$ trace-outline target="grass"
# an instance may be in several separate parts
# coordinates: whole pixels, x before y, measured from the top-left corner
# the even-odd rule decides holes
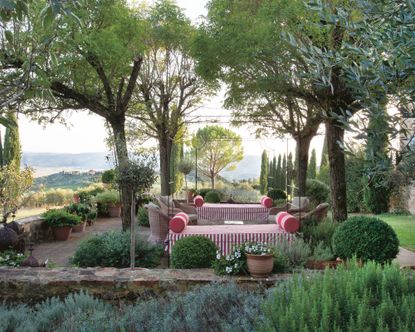
[[[17,211],[16,218],[15,218],[16,220],[20,219],[37,215],[41,214],[46,211],[46,207],[41,207],[39,208],[23,208]]]
[[[389,224],[396,232],[400,242],[401,246],[412,251],[415,251],[415,216],[409,215],[399,215],[387,214],[383,214],[376,217],[382,220]]]

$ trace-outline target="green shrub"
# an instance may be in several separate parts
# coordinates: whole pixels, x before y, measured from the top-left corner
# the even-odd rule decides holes
[[[208,193],[213,191],[214,192],[219,193],[217,194],[221,195],[219,191],[211,188],[202,188],[197,191],[197,194],[201,196],[205,199],[205,198],[207,194]]]
[[[326,246],[324,242],[320,242],[314,247],[313,252],[312,259],[316,261],[329,261],[334,259],[335,257],[332,250],[330,246]]]
[[[324,202],[327,202],[329,197],[330,190],[328,186],[324,183],[320,181],[313,179],[308,179],[306,183],[306,195],[310,200],[311,203],[316,206],[317,205]]]
[[[298,238],[292,241],[282,241],[276,245],[276,254],[273,256],[282,257],[286,257],[286,269],[303,268],[306,264],[310,257],[312,253],[312,249],[311,249],[310,245],[300,238]]]
[[[98,195],[100,193],[104,192],[105,190],[102,183],[94,183],[96,184],[92,184],[87,187],[80,189],[78,189],[76,193],[79,195],[81,204],[82,203],[90,203],[91,199]]]
[[[207,268],[211,267],[215,259],[216,255],[217,248],[215,244],[209,239],[205,237],[199,236],[190,236],[181,239],[176,242],[173,248],[171,256],[171,263],[173,268],[183,269],[190,268]]]
[[[91,211],[91,207],[86,204],[82,203],[73,203],[66,207],[65,208],[65,209],[68,213],[75,214],[81,218],[83,220],[81,221],[86,221],[88,216]]]
[[[0,266],[20,267],[21,263],[27,258],[23,254],[18,252],[14,250],[6,250],[0,252]]]
[[[285,200],[287,197],[286,192],[280,189],[272,189],[268,191],[267,196],[274,200]]]
[[[108,184],[112,184],[115,182],[116,176],[116,172],[114,169],[110,169],[103,172],[101,178],[102,183]]]
[[[336,230],[333,236],[333,245],[334,253],[343,259],[348,259],[356,255],[358,259],[365,261],[372,260],[381,263],[388,262],[395,258],[399,251],[399,241],[395,232],[388,224],[381,220],[373,217],[357,216],[350,218],[341,224]]]
[[[93,236],[81,242],[71,260],[72,264],[82,267],[92,267],[96,266],[121,268],[130,266],[130,233],[121,231],[112,231]],[[136,256],[135,264],[139,267],[154,267],[159,264],[162,253],[162,247],[151,245],[141,236],[137,234],[136,241]]]
[[[384,267],[371,262],[360,268],[354,265],[346,267],[341,266],[336,270],[326,269],[324,274],[306,275],[299,275],[275,288],[266,300],[262,307],[263,318],[259,320],[257,330],[264,331],[403,331],[415,331],[415,325],[414,315],[415,309],[415,285],[413,276],[400,272],[399,267],[388,265]]]
[[[62,209],[51,209],[41,215],[43,218],[46,224],[51,227],[60,227],[73,226],[78,224],[81,223],[81,217],[78,216],[70,213]]]
[[[101,204],[107,205],[112,204],[116,205],[121,203],[120,194],[117,190],[108,190],[106,191],[105,191],[96,195],[96,201]]]
[[[218,192],[214,191],[210,191],[206,194],[205,198],[205,202],[210,203],[220,203],[221,200],[220,195]]]
[[[149,220],[148,211],[146,208],[142,207],[141,206],[138,210],[137,215],[137,221],[140,226],[150,227]]]
[[[328,219],[328,218],[321,222],[317,222],[314,220],[304,220],[301,229],[302,238],[311,245],[312,248],[315,248],[318,243],[323,242],[324,246],[332,249],[332,239],[335,231],[339,224]]]

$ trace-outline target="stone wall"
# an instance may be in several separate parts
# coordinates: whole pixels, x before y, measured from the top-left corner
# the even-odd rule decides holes
[[[51,228],[45,224],[42,218],[38,215],[39,216],[34,216],[26,218],[21,219],[17,221],[24,229],[24,235],[26,243],[33,242],[37,242],[48,241],[53,240],[53,234]]]
[[[178,270],[170,269],[149,269],[139,268],[133,269],[99,268],[56,268],[52,269],[42,268],[0,268],[0,299],[7,303],[35,303],[51,297],[62,297],[74,292],[84,291],[96,297],[113,302],[124,301],[134,301],[138,298],[148,298],[156,296],[163,296],[171,292],[184,292],[196,286],[214,282],[222,283],[235,282],[241,287],[249,289],[265,289],[271,287],[277,282],[291,278],[292,274],[283,274],[273,275],[268,278],[259,279],[248,277],[222,277],[215,275],[211,269]]]

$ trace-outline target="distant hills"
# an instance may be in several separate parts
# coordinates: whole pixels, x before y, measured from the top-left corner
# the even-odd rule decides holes
[[[86,185],[94,180],[94,175],[88,174],[69,174],[69,171],[75,171],[86,172],[90,170],[102,171],[113,167],[112,163],[107,160],[107,154],[102,152],[73,154],[67,153],[44,153],[24,152],[22,158],[22,165],[27,165],[33,167],[37,178],[36,183],[42,183],[48,187],[75,188],[81,186]],[[254,155],[246,155],[234,171],[223,171],[220,175],[230,181],[235,180],[254,178],[259,178],[260,170],[261,157]],[[61,171],[67,171],[64,173]]]

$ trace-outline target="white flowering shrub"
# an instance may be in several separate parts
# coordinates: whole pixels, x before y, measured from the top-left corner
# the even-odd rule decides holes
[[[0,266],[2,266],[19,267],[26,257],[21,253],[19,253],[13,250],[7,250],[5,251],[0,252]]]
[[[264,242],[248,242],[243,245],[243,248],[244,252],[253,255],[267,255],[275,253],[273,247],[268,244]]]
[[[213,264],[216,273],[220,275],[235,275],[243,273],[247,275],[246,262],[246,257],[244,252],[243,247],[237,247],[228,255],[224,255],[219,251],[216,252],[216,259]]]

